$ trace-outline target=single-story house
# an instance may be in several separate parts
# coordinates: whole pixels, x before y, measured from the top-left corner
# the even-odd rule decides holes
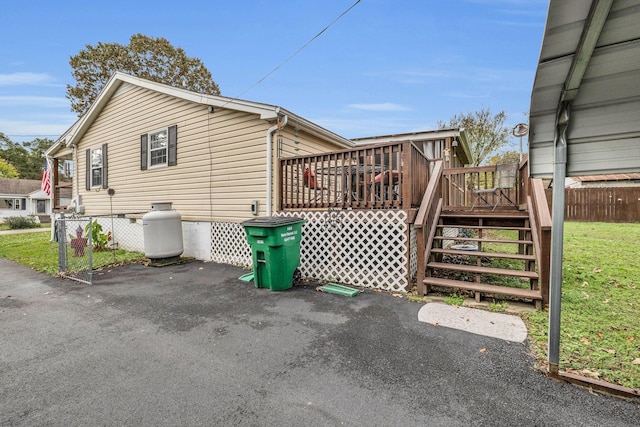
[[[640,187],[640,173],[625,173],[621,174],[589,175],[571,178],[572,182],[570,186],[572,188],[602,188],[625,187]]]
[[[366,137],[351,139],[358,146],[374,144],[383,144],[409,142],[420,148],[427,158],[432,159],[444,159],[446,168],[455,168],[464,167],[472,162],[470,149],[464,129],[456,128],[387,135]]]
[[[41,181],[37,180],[18,179],[0,178],[0,220],[10,217],[25,216],[33,215],[44,218],[49,216],[51,212],[51,207],[49,197],[45,192],[41,190]]]
[[[238,223],[256,216],[270,216],[275,212],[278,193],[279,158],[340,150],[353,147],[355,143],[278,106],[192,92],[117,72],[108,81],[91,107],[46,153],[56,169],[60,161],[73,160],[75,170],[72,207],[75,213],[91,216],[120,213],[143,213],[150,210],[152,202],[172,202],[172,208],[181,214],[183,225],[184,255],[204,259],[232,261],[227,255],[219,255],[220,249],[227,253],[236,249],[221,249],[228,246],[229,233],[244,240],[244,231]],[[53,188],[58,189],[58,177],[53,175]],[[54,207],[64,206],[55,198],[54,190]]]

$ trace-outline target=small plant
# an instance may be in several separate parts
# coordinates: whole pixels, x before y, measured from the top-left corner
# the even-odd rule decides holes
[[[36,220],[34,216],[30,216],[26,217],[22,216],[15,217],[9,217],[5,219],[6,224],[7,224],[9,229],[13,230],[16,229],[20,229],[39,228],[40,226]]]
[[[96,219],[91,225],[91,237],[93,245],[93,249],[96,251],[101,251],[106,250],[107,246],[112,239],[111,230],[107,233],[102,233],[103,229]],[[85,225],[85,232],[88,233],[89,232],[90,224]]]
[[[508,306],[508,302],[504,302],[500,301],[502,302],[492,302],[489,307],[491,312],[504,312]]]
[[[450,305],[459,306],[463,305],[465,298],[464,296],[456,293],[453,293],[445,298],[444,301],[445,303]]]

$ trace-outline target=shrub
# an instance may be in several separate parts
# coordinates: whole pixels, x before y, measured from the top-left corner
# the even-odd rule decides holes
[[[37,228],[41,227],[34,216],[23,217],[25,216],[18,216],[16,217],[9,217],[5,219],[5,223],[7,224],[9,229],[13,230],[16,229],[22,229]]]
[[[111,231],[107,233],[103,233],[103,227],[95,219],[91,226],[91,236],[93,244],[93,249],[97,251],[102,251],[107,249],[108,243],[112,240]],[[89,232],[89,223],[85,228],[85,232]]]

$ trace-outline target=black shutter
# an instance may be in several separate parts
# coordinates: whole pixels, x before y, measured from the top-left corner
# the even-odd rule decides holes
[[[108,176],[107,169],[108,165],[107,148],[107,144],[103,144],[102,147],[102,188],[107,190],[108,186]]]
[[[142,134],[140,140],[141,138],[140,147],[140,169],[143,170],[147,170],[147,160],[148,156],[147,151],[148,150],[147,139],[148,138],[147,134]]]
[[[91,154],[90,149],[86,149],[86,189],[88,192],[91,188]]]
[[[168,128],[168,166],[177,166],[177,124]]]

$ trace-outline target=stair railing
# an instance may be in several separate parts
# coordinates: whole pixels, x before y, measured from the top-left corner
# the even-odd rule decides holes
[[[531,230],[538,269],[540,292],[541,290],[543,308],[549,301],[550,267],[551,239],[552,220],[542,180],[530,178],[529,182],[527,200],[527,209],[529,213]]]
[[[429,255],[427,249],[431,247],[442,205],[442,181],[444,165],[442,160],[436,160],[434,164],[434,168],[423,196],[414,224],[417,236],[417,289],[419,294],[422,295],[426,292],[426,288],[423,282],[425,276],[426,264]]]

